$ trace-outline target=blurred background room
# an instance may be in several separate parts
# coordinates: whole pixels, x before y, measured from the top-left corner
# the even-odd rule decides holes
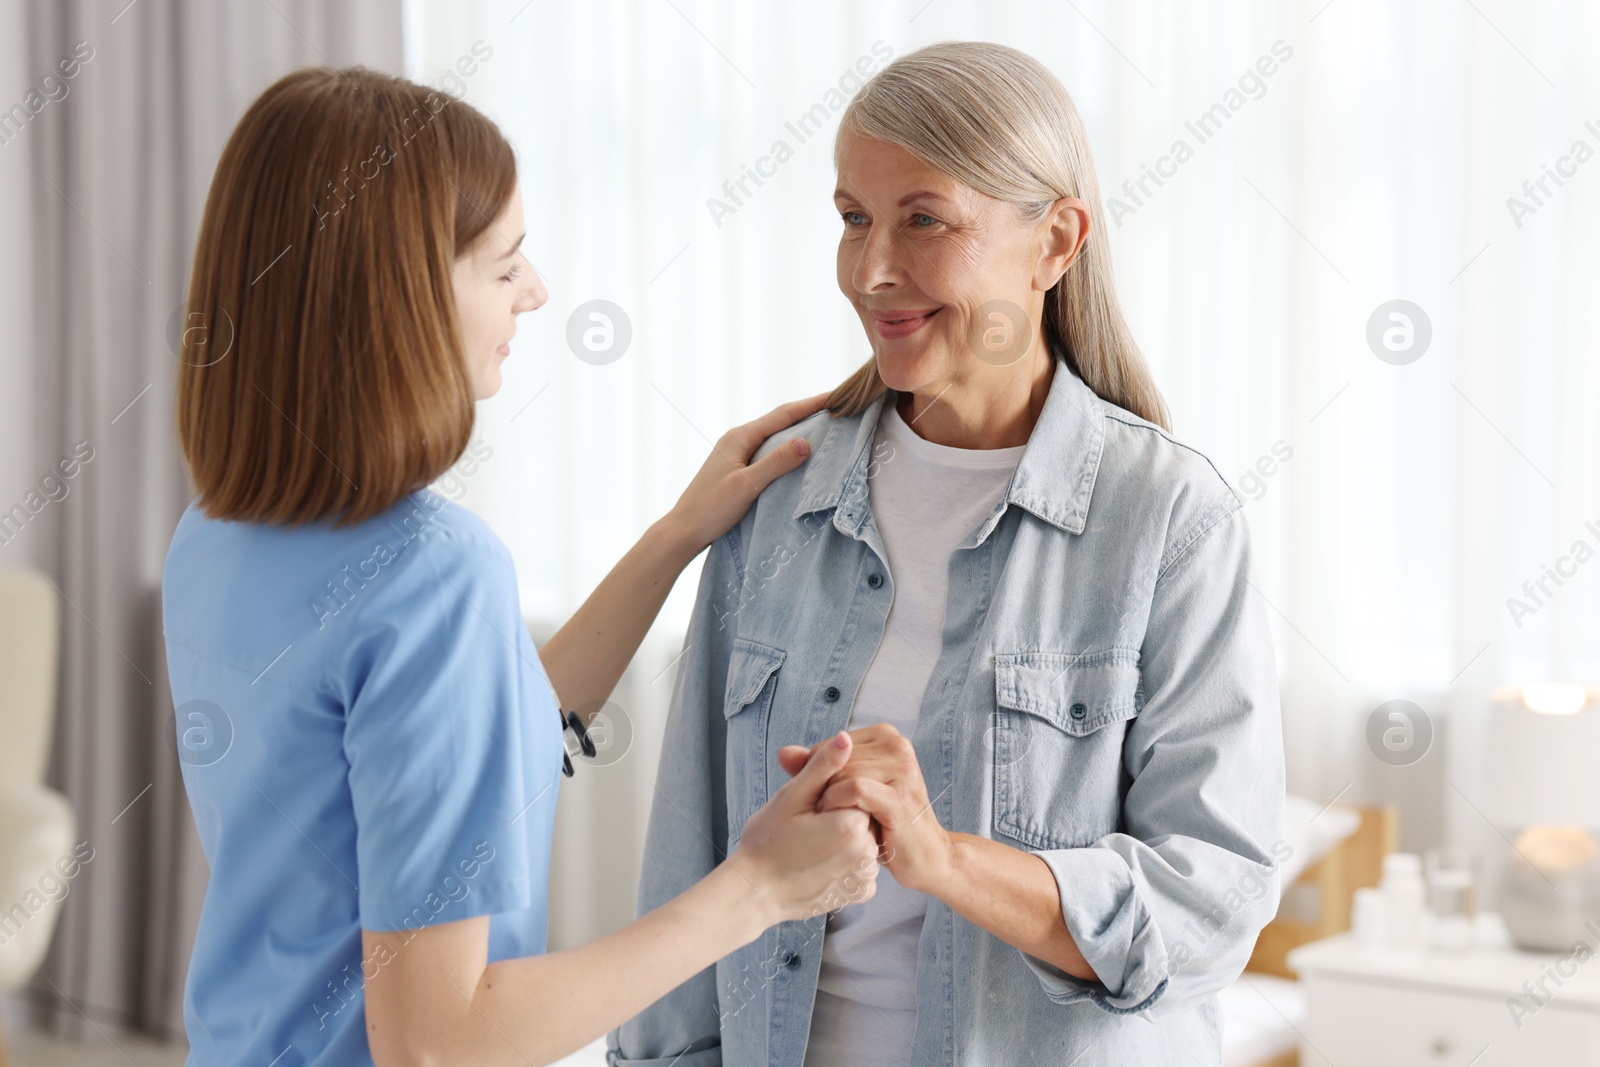
[[[1223,997],[1229,1065],[1600,1063],[1600,774],[1600,235],[1600,5],[1584,2],[1309,0],[1186,4],[1173,0],[814,0],[806,5],[708,0],[0,0],[0,1032],[13,1065],[183,1063],[182,981],[208,873],[183,792],[158,614],[162,558],[190,491],[173,436],[174,339],[203,199],[224,140],[253,96],[290,69],[361,64],[425,82],[488,113],[517,146],[531,258],[552,297],[521,322],[500,394],[479,406],[474,444],[437,489],[484,517],[513,551],[529,628],[543,641],[681,490],[719,434],[781,402],[831,389],[871,352],[835,280],[832,139],[842,102],[884,63],[935,40],[984,39],[1017,46],[1047,63],[1071,93],[1089,129],[1123,305],[1184,441],[1208,455],[1244,501],[1256,550],[1252,586],[1274,625],[1289,783],[1284,896],[1249,969]],[[630,919],[663,722],[699,565],[684,576],[607,709],[599,757],[562,786],[552,889],[552,948],[583,942]]]

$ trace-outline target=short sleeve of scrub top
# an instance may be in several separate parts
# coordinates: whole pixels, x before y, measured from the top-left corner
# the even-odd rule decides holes
[[[191,505],[175,532],[163,578],[164,625],[182,774],[211,874],[184,991],[190,1062],[369,1063],[361,989],[376,964],[362,957],[361,930],[402,931],[488,915],[490,961],[545,951],[550,850],[563,749],[558,704],[521,616],[511,555],[480,519],[434,493],[418,493],[384,514],[354,527],[281,527],[213,520]]]
[[[530,775],[521,757],[535,730],[559,721],[541,672],[519,611],[515,575],[499,551],[459,538],[439,538],[422,546],[406,578],[387,590],[380,612],[367,611],[358,637],[346,651],[340,673],[347,686],[344,743],[350,793],[356,822],[361,926],[369,930],[394,931],[478,915],[522,911],[544,901],[547,857],[531,857],[525,815],[533,802],[552,797],[554,778]]]

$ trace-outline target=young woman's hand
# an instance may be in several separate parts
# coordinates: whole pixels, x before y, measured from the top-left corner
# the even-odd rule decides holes
[[[745,823],[739,844],[727,862],[750,882],[754,891],[770,901],[774,922],[807,918],[870,899],[875,892],[878,848],[866,813],[854,809],[818,811],[819,801],[830,780],[848,761],[854,745],[849,734],[842,733],[817,745],[806,760],[795,760],[794,777]]]
[[[802,465],[809,453],[807,443],[799,437],[752,464],[749,459],[770,436],[821,410],[828,393],[781,405],[760,418],[731,429],[721,437],[664,522],[686,539],[694,555],[728,531],[743,516],[762,490],[776,478]]]
[[[948,877],[955,857],[955,842],[933,812],[912,742],[890,724],[877,724],[849,731],[855,745],[850,759],[833,777],[819,798],[818,811],[827,812],[855,808],[871,816],[882,840],[882,861],[902,886],[937,896]],[[777,753],[780,766],[791,775],[805,765],[808,754],[816,752],[800,746],[786,746]]]

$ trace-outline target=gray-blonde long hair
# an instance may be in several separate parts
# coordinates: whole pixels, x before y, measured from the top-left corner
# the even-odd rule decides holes
[[[1087,203],[1090,219],[1089,233],[1077,259],[1046,296],[1042,324],[1045,340],[1098,396],[1170,431],[1167,407],[1122,314],[1116,297],[1100,193],[1086,133],[1069,93],[1044,65],[1019,50],[987,42],[945,42],[928,46],[897,59],[867,82],[844,111],[835,143],[835,166],[839,163],[840,141],[849,132],[899,146],[981,193],[1018,205],[1028,221],[1041,219],[1058,197],[1079,197]],[[873,357],[830,394],[826,408],[839,417],[859,414],[886,390]]]

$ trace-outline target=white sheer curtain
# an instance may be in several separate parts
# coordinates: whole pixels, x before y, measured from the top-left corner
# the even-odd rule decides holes
[[[1581,566],[1533,603],[1522,588],[1582,542],[1600,550],[1600,314],[1596,310],[1600,197],[1600,77],[1584,48],[1598,38],[1600,9],[1583,3],[1518,6],[1504,0],[1311,0],[1305,3],[978,3],[971,0],[753,5],[724,0],[408,2],[410,72],[432,81],[481,40],[494,53],[465,83],[466,98],[500,121],[518,146],[529,219],[528,253],[550,282],[551,304],[524,320],[501,396],[483,405],[480,433],[494,455],[462,480],[464,497],[512,543],[531,615],[561,618],[676,494],[720,431],[781,401],[833,386],[869,352],[833,280],[832,121],[803,144],[789,127],[876,46],[897,56],[936,39],[977,38],[1012,44],[1048,63],[1072,93],[1092,136],[1124,305],[1174,411],[1178,436],[1207,453],[1246,497],[1258,549],[1255,583],[1277,627],[1292,785],[1312,795],[1423,791],[1412,834],[1477,817],[1448,807],[1446,779],[1473,796],[1469,758],[1400,780],[1373,772],[1361,730],[1379,701],[1407,695],[1439,719],[1469,721],[1492,684],[1552,677],[1600,681],[1600,565]],[[570,314],[593,298],[625,308],[633,333],[625,356],[601,367],[577,359],[565,341]],[[1432,337],[1421,357],[1402,365],[1380,359],[1368,342],[1369,319],[1394,299],[1422,308]],[[706,203],[783,140],[793,152],[720,225]],[[660,641],[673,643],[695,587],[687,575],[662,618]],[[657,726],[666,680],[645,687],[643,737]],[[1508,597],[1536,609],[1514,619]]]

